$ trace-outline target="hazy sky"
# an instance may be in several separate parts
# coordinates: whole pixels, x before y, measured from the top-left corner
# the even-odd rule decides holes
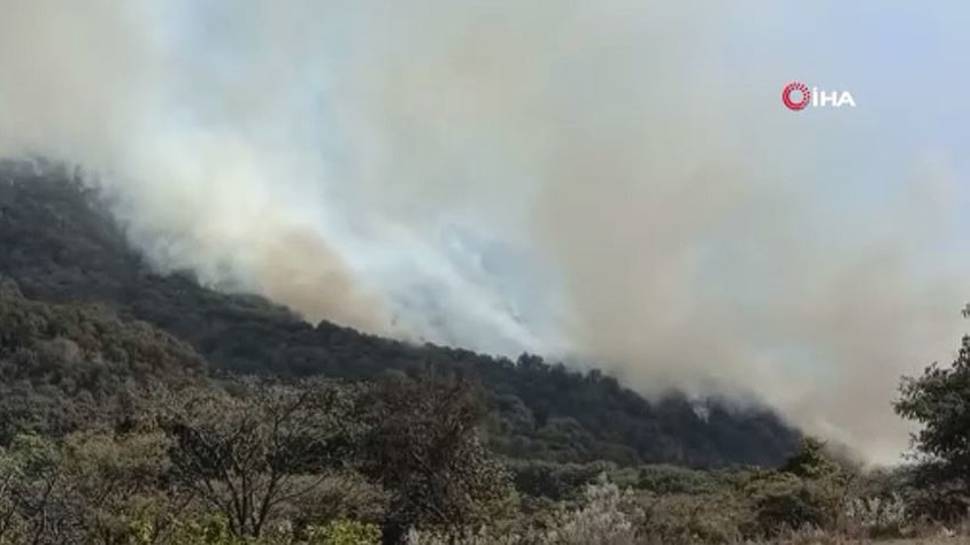
[[[109,1],[0,0],[0,155],[41,154],[78,163],[121,199],[117,212],[135,242],[162,268],[191,267],[214,285],[260,291],[307,314],[407,339],[429,339],[509,355],[525,350],[603,365],[649,396],[673,386],[693,392],[751,396],[771,404],[804,428],[849,443],[879,461],[894,460],[906,443],[906,428],[889,410],[899,375],[951,357],[965,328],[958,311],[970,295],[963,211],[970,202],[966,176],[969,110],[962,97],[968,83],[970,8],[959,2],[860,1],[856,2],[454,1]],[[857,108],[786,110],[779,99],[782,86],[793,79],[828,90],[851,91]]]

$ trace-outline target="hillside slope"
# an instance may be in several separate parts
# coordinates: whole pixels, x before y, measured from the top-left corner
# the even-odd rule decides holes
[[[618,463],[663,462],[700,466],[742,464],[777,465],[795,448],[799,435],[768,410],[732,409],[717,400],[707,401],[703,419],[695,404],[675,392],[660,402],[649,402],[600,372],[578,373],[527,354],[514,361],[433,345],[416,346],[363,333],[325,321],[313,326],[286,309],[255,296],[221,293],[201,286],[188,274],[157,275],[127,243],[123,232],[110,218],[93,193],[77,183],[67,169],[49,166],[39,169],[21,162],[0,162],[0,275],[14,279],[25,296],[51,302],[94,302],[110,305],[121,316],[146,321],[189,343],[217,369],[244,372],[295,375],[323,374],[348,378],[369,377],[391,371],[409,372],[429,367],[475,375],[482,381],[494,411],[490,445],[507,456],[565,461],[611,460]]]

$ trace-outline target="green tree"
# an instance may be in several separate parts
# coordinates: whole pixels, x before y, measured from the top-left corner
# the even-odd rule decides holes
[[[332,475],[331,470],[341,467],[349,458],[362,429],[355,413],[358,409],[356,390],[348,386],[321,380],[305,381],[296,386],[253,380],[232,383],[233,393],[216,387],[186,389],[175,393],[163,390],[153,395],[150,403],[157,422],[174,440],[171,452],[171,474],[181,486],[190,491],[208,508],[223,516],[236,536],[261,536],[270,521],[298,511],[314,498]]]
[[[964,336],[956,359],[947,367],[934,363],[924,369],[923,374],[917,377],[903,377],[900,387],[900,396],[894,403],[894,409],[901,416],[919,424],[920,428],[912,437],[914,451],[913,458],[918,462],[914,474],[914,485],[930,493],[925,505],[935,517],[952,518],[965,515],[970,505],[970,336]]]
[[[133,522],[143,520],[151,531],[145,534],[143,542],[155,542],[167,532],[170,521],[178,515],[189,499],[167,490],[162,484],[167,468],[167,439],[159,433],[136,433],[116,434],[110,431],[90,430],[69,435],[61,442],[35,436],[17,436],[8,448],[0,450],[0,543],[126,545],[139,538]]]
[[[853,478],[826,450],[825,443],[814,438],[808,437],[803,439],[801,447],[778,471],[769,471],[756,474],[744,487],[744,494],[752,502],[759,532],[775,535],[786,530],[796,530],[804,527],[831,528],[837,523],[842,511],[842,506]]]
[[[171,520],[182,512],[191,499],[191,495],[163,484],[170,466],[168,452],[171,446],[171,440],[158,430],[118,434],[108,431],[91,430],[75,433],[67,437],[61,447],[62,456],[59,471],[65,486],[62,492],[76,519],[81,521],[84,530],[85,542],[102,545],[127,545],[132,539],[135,531],[133,521],[151,521],[151,531],[148,535],[153,541],[165,536],[170,530]]]
[[[395,545],[403,541],[406,532],[414,526],[433,526],[459,528],[479,521],[492,519],[508,508],[513,497],[510,475],[502,465],[492,458],[482,444],[478,431],[487,411],[479,394],[467,381],[450,377],[444,378],[426,375],[417,379],[399,378],[385,381],[376,393],[373,417],[376,421],[368,441],[371,470],[393,494],[383,528],[383,543]]]

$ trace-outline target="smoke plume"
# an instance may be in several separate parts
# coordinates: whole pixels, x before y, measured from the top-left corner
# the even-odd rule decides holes
[[[116,212],[134,242],[162,269],[191,268],[210,285],[261,292],[305,314],[407,339],[426,339],[510,355],[523,350],[604,365],[646,395],[677,387],[697,395],[720,394],[768,402],[805,429],[856,446],[874,460],[891,461],[905,445],[906,429],[888,407],[899,376],[950,354],[958,341],[967,262],[959,255],[960,209],[967,201],[956,145],[944,127],[950,113],[937,103],[917,114],[899,107],[922,92],[871,67],[890,61],[900,21],[937,32],[934,48],[908,51],[907,61],[932,83],[951,84],[941,62],[965,49],[962,29],[944,6],[915,16],[901,7],[874,12],[829,1],[796,13],[770,2],[714,7],[708,2],[665,3],[639,0],[498,2],[236,1],[232,2],[0,0],[0,156],[42,155],[78,164],[119,201]],[[777,97],[782,85],[795,77],[853,91],[858,108],[788,112]],[[859,37],[852,18],[869,17],[872,36]],[[815,28],[829,28],[827,41],[813,40]]]

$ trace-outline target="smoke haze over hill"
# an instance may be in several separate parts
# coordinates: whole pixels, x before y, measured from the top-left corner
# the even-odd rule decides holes
[[[809,13],[762,1],[759,17],[703,2],[474,2],[211,2],[67,2],[2,0],[0,23],[0,156],[40,155],[77,163],[90,181],[111,191],[129,235],[162,269],[190,268],[211,285],[259,291],[306,314],[401,338],[434,340],[502,354],[526,350],[603,364],[641,392],[656,393],[667,388],[755,397],[778,408],[797,424],[861,449],[874,460],[892,460],[905,444],[906,430],[888,408],[899,375],[951,354],[962,328],[958,311],[967,294],[965,160],[967,108],[936,100],[932,90],[967,84],[955,66],[966,47],[967,8],[940,3],[934,8],[821,2]],[[856,109],[789,113],[777,98],[782,85],[795,77],[853,91]]]

